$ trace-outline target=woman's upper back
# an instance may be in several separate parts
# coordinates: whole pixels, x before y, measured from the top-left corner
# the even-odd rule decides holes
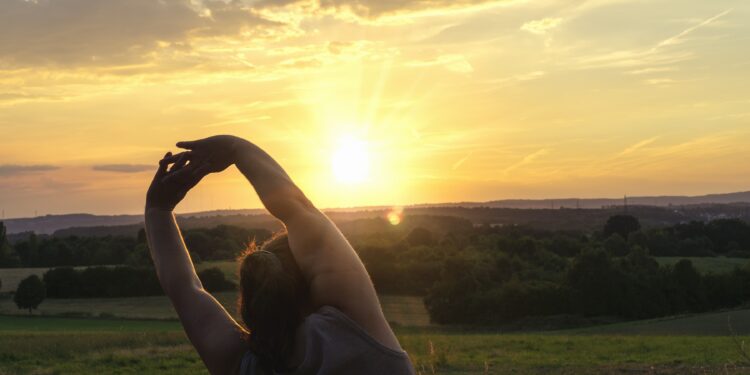
[[[305,342],[304,356],[299,366],[293,370],[286,372],[277,372],[277,374],[317,374],[321,375],[338,374],[377,374],[410,375],[414,374],[414,370],[406,352],[387,347],[373,338],[363,329],[342,312],[332,306],[323,306],[316,312],[308,316],[302,324],[301,328]],[[257,360],[249,351],[242,360],[240,375],[247,375],[264,374],[258,369]]]

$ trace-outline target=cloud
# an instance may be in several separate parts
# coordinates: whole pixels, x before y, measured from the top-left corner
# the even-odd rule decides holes
[[[658,136],[656,137],[648,138],[628,147],[621,152],[617,155],[618,157],[627,155],[644,147],[656,141],[659,137]]]
[[[653,48],[656,49],[663,47],[677,44],[682,43],[685,37],[689,34],[702,27],[707,26],[713,23],[731,12],[731,9],[728,9],[714,16],[704,20],[697,24],[688,28],[673,36],[662,41]]]
[[[155,170],[155,166],[151,165],[133,164],[107,164],[103,165],[94,165],[91,169],[95,171],[106,172],[129,173],[138,173],[142,172]]]
[[[446,55],[441,55],[433,59],[408,62],[406,65],[412,67],[421,67],[440,66],[452,72],[466,74],[470,73],[474,71],[473,67],[462,54],[448,54]]]
[[[266,20],[238,1],[204,0],[199,7],[188,0],[35,0],[2,0],[0,4],[0,67],[29,66],[120,66],[147,61],[159,50],[184,51],[191,49],[191,39],[224,36],[237,36],[250,34],[263,28],[279,26],[279,23]]]
[[[508,173],[533,162],[538,158],[549,153],[547,149],[540,149],[527,155],[520,161],[506,168],[503,172]]]
[[[18,165],[8,164],[6,165],[0,165],[0,176],[13,176],[22,174],[42,172],[50,171],[59,169],[59,167],[50,165]]]
[[[542,18],[544,19],[535,20],[524,23],[520,28],[521,30],[529,32],[533,34],[540,35],[544,35],[549,31],[559,26],[562,22],[562,18]]]
[[[729,9],[703,20],[647,48],[640,48],[614,51],[580,58],[578,67],[583,69],[592,68],[636,68],[645,67],[647,68],[630,70],[635,74],[653,72],[658,70],[664,71],[675,68],[668,66],[695,58],[695,54],[689,51],[669,51],[669,47],[681,44],[685,41],[686,37],[697,30],[715,23],[715,22],[728,14],[733,10]],[[668,82],[661,80],[647,80],[647,84],[663,84]]]
[[[467,155],[455,162],[452,166],[452,170],[456,170],[460,167],[470,158],[473,153],[473,151],[472,151],[467,154]]]
[[[307,0],[261,0],[254,5],[261,8],[275,8],[297,4],[311,5],[322,11],[334,12],[340,14],[350,14],[360,19],[371,20],[386,17],[422,13],[428,13],[465,8],[472,8],[482,6],[491,6],[497,4],[512,3],[516,0],[406,0],[402,1],[394,0],[321,0],[314,2]]]

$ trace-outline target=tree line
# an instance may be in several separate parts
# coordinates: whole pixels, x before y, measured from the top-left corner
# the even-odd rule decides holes
[[[652,256],[723,256],[746,257],[750,248],[750,226],[740,219],[719,219],[707,223],[695,222],[653,228],[642,228],[638,219],[629,215],[614,215],[596,231],[546,230],[522,226],[476,225],[465,219],[452,217],[408,216],[397,226],[382,218],[361,219],[340,226],[361,257],[380,293],[425,296],[425,302],[432,319],[439,323],[482,324],[502,324],[528,317],[570,315],[590,317],[603,316],[637,319],[739,306],[750,299],[750,268],[740,268],[722,275],[699,273],[688,259],[680,261],[673,266],[660,266]],[[32,238],[16,243],[13,248],[22,264],[29,261],[27,248],[48,248],[67,249],[81,261],[94,259],[94,243],[108,244],[107,254],[119,254],[119,246],[124,248],[122,256],[127,267],[54,268],[42,277],[47,295],[53,298],[115,297],[162,294],[148,255],[145,235],[142,231],[136,238],[102,237],[72,237],[43,239],[31,247]],[[194,260],[234,259],[252,237],[261,241],[271,233],[228,226],[219,226],[209,229],[193,229],[185,232],[185,239]],[[223,284],[221,270],[211,271],[216,284],[230,290],[235,287]],[[12,254],[6,241],[0,241],[0,254]],[[39,254],[61,254],[59,250],[35,252]],[[84,244],[81,249],[73,250],[75,244]]]
[[[144,229],[140,229],[136,237],[119,235],[91,236],[76,236],[78,235],[42,237],[30,232],[26,239],[20,240],[11,246],[7,239],[4,226],[0,221],[0,268],[21,267],[51,267],[74,266],[118,265],[143,266],[151,263]],[[261,242],[270,237],[271,232],[264,229],[250,229],[225,225],[221,225],[211,228],[188,229],[183,232],[184,238],[195,262],[206,260],[222,260],[233,259],[247,247],[248,242],[255,240]]]
[[[96,266],[79,269],[68,267],[53,268],[45,272],[42,278],[32,274],[20,282],[13,296],[14,301],[19,309],[28,309],[30,313],[35,309],[47,298],[112,298],[154,296],[164,294],[154,269],[149,267],[136,268],[127,266],[109,267]],[[227,279],[225,274],[217,267],[212,267],[197,273],[204,288],[210,292],[232,291],[237,289],[237,284]]]

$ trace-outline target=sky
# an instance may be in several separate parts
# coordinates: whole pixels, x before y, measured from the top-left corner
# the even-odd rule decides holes
[[[750,31],[750,2],[743,0],[414,0],[266,0],[244,1],[198,0],[0,0],[0,209],[4,218],[79,212],[102,214],[140,213],[157,160],[178,141],[228,133],[251,140],[275,157],[319,208],[488,200],[510,198],[616,197],[626,195],[699,194],[750,190]],[[182,212],[261,206],[251,187],[236,170],[207,177],[177,209]]]

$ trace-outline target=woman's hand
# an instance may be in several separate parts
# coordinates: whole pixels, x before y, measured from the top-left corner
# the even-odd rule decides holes
[[[172,211],[181,200],[186,196],[187,192],[199,183],[203,177],[212,172],[212,166],[208,163],[201,161],[200,158],[195,158],[191,152],[185,152],[173,155],[169,151],[159,163],[159,167],[147,192],[146,205],[146,210],[154,208],[164,210]],[[168,168],[170,164],[173,164],[171,168]]]
[[[207,165],[209,169],[210,173],[220,172],[236,162],[237,153],[240,146],[248,142],[235,136],[223,135],[219,135],[198,140],[178,142],[177,147],[188,149],[193,160]]]

